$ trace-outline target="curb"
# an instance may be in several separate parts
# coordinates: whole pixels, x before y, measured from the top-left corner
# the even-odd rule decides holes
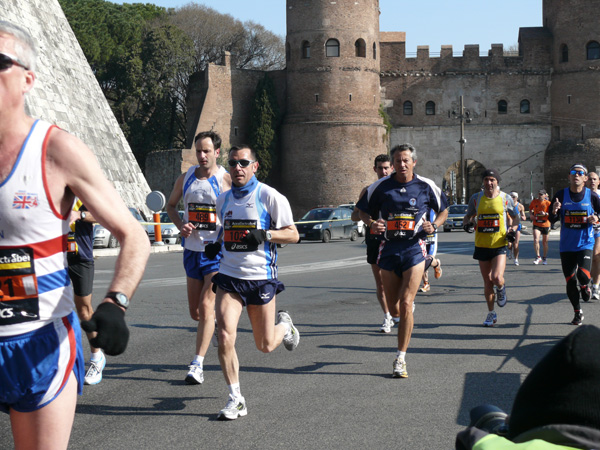
[[[159,253],[172,252],[183,251],[183,247],[179,244],[167,245],[156,245],[152,244],[150,249],[150,253]],[[94,258],[109,256],[116,256],[120,253],[120,248],[93,248]]]

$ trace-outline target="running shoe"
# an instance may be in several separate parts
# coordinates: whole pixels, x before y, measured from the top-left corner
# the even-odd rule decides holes
[[[90,365],[85,375],[84,380],[84,385],[95,385],[101,382],[103,369],[105,368],[106,362],[106,358],[103,352],[101,350],[101,360],[97,361],[90,360]]]
[[[393,365],[393,372],[392,377],[395,378],[407,378],[408,376],[406,368],[406,362],[402,360],[402,361],[398,359],[395,359]]]
[[[541,261],[542,263],[542,258],[538,256],[537,256],[535,260],[534,259],[533,264],[538,265]]]
[[[278,317],[277,324],[285,322],[290,324],[290,330],[286,334],[283,339],[283,343],[286,349],[290,351],[294,350],[298,345],[300,338],[300,334],[296,327],[293,324],[291,317],[287,311],[278,311]]]
[[[544,256],[544,258],[542,258],[542,263],[543,265],[547,265],[547,260]]]
[[[514,265],[517,266],[519,266],[519,262],[518,259],[515,259],[514,261]]]
[[[584,302],[588,302],[590,299],[591,295],[591,291],[589,285],[583,285],[585,286],[580,286],[581,297]]]
[[[203,371],[202,367],[198,364],[193,362],[189,366],[189,370],[185,380],[186,384],[195,385],[202,384],[204,380]]]
[[[218,347],[218,332],[217,323],[215,319],[215,327],[213,336],[211,339],[211,343],[213,347]]]
[[[506,288],[504,284],[501,288],[495,286],[496,302],[499,307],[504,307],[507,301],[506,292]]]
[[[429,292],[430,290],[430,284],[428,283],[424,283],[424,285],[418,290],[421,292]]]
[[[594,286],[592,288],[592,299],[599,300],[600,300],[600,289]]]
[[[435,278],[437,279],[441,278],[442,274],[441,262],[438,258],[438,265],[434,268],[435,274]]]
[[[236,399],[230,393],[229,399],[225,407],[218,414],[217,419],[222,420],[234,420],[239,417],[246,416],[248,412],[245,400],[243,397]]]
[[[394,324],[394,320],[390,317],[391,318],[384,317],[384,319],[383,323],[380,328],[380,331],[384,333],[389,333],[391,332],[391,328],[393,328]]]
[[[493,327],[497,322],[497,313],[496,315],[495,311],[492,311],[490,312],[489,312],[483,324],[484,327]]]
[[[574,317],[571,323],[572,324],[578,326],[582,324],[584,318],[582,310],[575,312]]]

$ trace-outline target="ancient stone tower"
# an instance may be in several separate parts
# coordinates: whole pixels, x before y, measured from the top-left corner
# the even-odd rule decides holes
[[[286,47],[287,69],[287,84],[286,113],[282,129],[282,191],[288,196],[296,217],[319,204],[334,205],[356,200],[361,189],[376,180],[372,169],[374,156],[387,151],[384,122],[379,114],[380,96],[379,0],[358,1],[352,0],[287,0],[287,38]]]
[[[67,20],[57,0],[30,0],[24,1],[0,0],[0,20],[6,20],[21,26],[29,32],[38,44],[38,60],[34,90],[26,96],[26,110],[29,115],[53,123],[83,140],[94,152],[104,172],[128,206],[145,209],[145,198],[150,189],[118,123],[115,118]]]

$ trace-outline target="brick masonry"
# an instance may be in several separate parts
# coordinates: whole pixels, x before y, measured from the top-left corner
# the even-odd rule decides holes
[[[28,30],[38,44],[38,57],[36,86],[26,98],[26,110],[29,115],[46,120],[77,136],[90,147],[97,157],[104,172],[128,206],[145,209],[145,197],[151,190],[94,76],[57,0],[30,0],[24,1],[0,0],[0,18],[17,24]]]

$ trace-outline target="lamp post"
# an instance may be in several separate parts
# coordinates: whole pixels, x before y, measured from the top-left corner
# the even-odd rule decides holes
[[[452,113],[453,118],[460,119],[460,138],[458,142],[460,143],[460,168],[459,172],[462,185],[462,199],[461,203],[466,204],[466,194],[467,196],[466,187],[467,183],[466,174],[466,162],[464,152],[464,147],[467,141],[465,137],[464,129],[465,123],[471,123],[470,112],[464,108],[463,97],[461,94],[460,99],[460,110],[458,115],[455,110]]]

